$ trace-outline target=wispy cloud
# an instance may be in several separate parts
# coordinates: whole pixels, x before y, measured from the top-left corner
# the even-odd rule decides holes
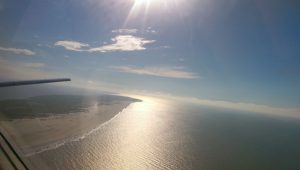
[[[27,56],[35,55],[36,53],[30,50],[26,49],[12,48],[10,48],[0,47],[0,51],[10,52],[16,54],[29,55]]]
[[[43,67],[45,67],[45,64],[43,63],[31,63],[7,60],[3,59],[0,58],[0,66],[1,64],[0,71],[0,78],[6,80],[19,80],[28,79],[43,78],[47,78],[54,75],[52,74],[54,73],[47,72],[42,70]]]
[[[167,49],[171,48],[171,46],[165,45],[166,46],[161,46],[161,48],[163,48]]]
[[[154,40],[147,40],[143,38],[135,36],[129,35],[119,35],[113,38],[112,37],[112,42],[111,44],[107,44],[99,47],[91,48],[86,48],[90,46],[91,45],[73,41],[59,41],[55,43],[55,46],[63,46],[65,49],[73,51],[77,51],[96,52],[104,52],[123,51],[135,51],[144,50],[146,49],[145,45],[148,44],[153,43],[156,41]]]
[[[154,34],[158,32],[150,27],[148,27],[145,31],[148,33],[151,33]]]
[[[130,35],[119,35],[112,39],[113,42],[114,43],[95,48],[92,48],[87,51],[92,52],[100,52],[119,51],[133,51],[144,50],[146,49],[145,45],[148,44],[153,43],[156,41],[154,40],[147,40],[143,38]]]
[[[89,89],[97,91],[117,91],[123,88],[123,87],[118,84],[106,83],[108,82],[93,80],[88,80],[83,77],[81,77],[76,74],[61,72],[52,71],[48,67],[47,71],[43,68],[47,66],[46,64],[41,63],[37,63],[31,62],[33,63],[8,60],[4,59],[0,57],[0,81],[16,80],[20,80],[43,79],[52,78],[67,77],[71,77],[73,83],[70,83],[72,82],[66,84],[62,83],[58,83],[57,85],[72,87],[75,87],[85,89]]]
[[[131,74],[146,75],[162,77],[174,78],[183,79],[196,79],[201,77],[197,74],[192,72],[187,71],[182,67],[161,66],[157,67],[142,67],[124,66],[111,66],[110,68],[114,69],[120,72],[131,73]]]
[[[136,29],[114,29],[116,30],[112,30],[112,33],[129,34],[133,34],[138,32],[138,30]]]
[[[23,63],[21,64],[25,67],[36,68],[40,68],[45,66],[45,64],[43,63]]]
[[[178,61],[183,62],[186,60],[183,58],[179,58]]]
[[[150,27],[145,28],[147,29],[140,29],[142,30],[134,29],[118,29],[112,30],[112,33],[127,34],[133,34],[140,33],[144,34],[142,33],[148,33],[155,34],[158,32]]]
[[[81,42],[71,41],[66,40],[64,41],[58,41],[53,45],[58,46],[63,46],[65,49],[73,51],[87,51],[82,48],[84,47],[89,47],[89,44],[79,43]]]

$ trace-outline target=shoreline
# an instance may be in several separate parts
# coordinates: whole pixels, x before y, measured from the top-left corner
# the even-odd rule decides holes
[[[49,150],[57,148],[67,143],[81,140],[100,129],[112,120],[131,104],[135,102],[120,102],[107,105],[95,105],[90,107],[88,112],[72,113],[64,115],[53,116],[40,118],[24,119],[18,119],[10,121],[1,121],[1,125],[3,129],[8,132],[9,136],[16,145],[26,157],[32,156],[43,152]]]

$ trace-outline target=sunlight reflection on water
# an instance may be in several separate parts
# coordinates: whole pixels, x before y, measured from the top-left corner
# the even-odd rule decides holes
[[[297,167],[300,153],[295,150],[299,145],[300,137],[297,137],[300,127],[299,122],[286,122],[269,118],[229,112],[223,110],[207,109],[201,107],[176,103],[150,98],[146,98],[141,102],[133,103],[119,114],[111,121],[101,128],[83,140],[69,143],[62,147],[54,150],[53,149],[36,156],[42,160],[52,169],[169,169],[223,169],[225,166],[228,169],[244,169],[246,165],[252,169],[258,169],[262,167],[265,169],[274,169],[274,158],[279,162],[276,166],[283,168],[291,165]],[[267,148],[272,148],[275,152],[292,153],[284,156],[278,155],[272,159],[268,159],[275,155]],[[261,155],[267,155],[262,158]]]
[[[164,155],[160,152],[163,152],[163,148],[161,148],[161,138],[166,134],[162,133],[169,124],[162,120],[165,114],[168,114],[168,109],[166,105],[159,104],[156,100],[144,100],[143,102],[131,104],[128,108],[121,113],[120,117],[116,121],[112,122],[112,125],[115,130],[111,139],[114,144],[113,149],[115,153],[109,152],[108,154],[113,158],[112,162],[114,163],[105,168],[127,169],[138,169],[142,168],[143,169],[152,167],[161,168],[166,168],[167,166],[162,163],[163,157]],[[103,162],[99,162],[95,167],[96,169],[103,166]]]

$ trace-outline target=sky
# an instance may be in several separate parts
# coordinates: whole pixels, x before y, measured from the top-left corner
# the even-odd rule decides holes
[[[149,94],[161,94],[205,101],[221,101],[231,103],[245,103],[257,105],[263,105],[278,108],[299,108],[300,94],[300,1],[294,0],[267,0],[263,1],[255,0],[108,0],[0,0],[0,77],[1,81],[10,80],[62,77],[70,77],[72,81],[70,85],[103,89],[109,91],[118,91],[133,93],[141,92]]]

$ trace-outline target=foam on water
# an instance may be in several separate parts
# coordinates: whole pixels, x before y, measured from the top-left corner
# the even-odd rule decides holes
[[[25,156],[28,157],[45,152],[46,151],[56,149],[62,146],[63,146],[68,143],[74,142],[78,142],[84,139],[88,136],[99,130],[104,127],[119,116],[119,114],[123,112],[126,108],[128,108],[131,104],[128,105],[128,106],[123,109],[117,114],[107,121],[101,124],[97,127],[91,130],[86,133],[83,134],[83,135],[71,137],[64,140],[63,140],[53,143],[46,145],[40,148],[35,150],[35,151],[27,153],[25,153]]]

